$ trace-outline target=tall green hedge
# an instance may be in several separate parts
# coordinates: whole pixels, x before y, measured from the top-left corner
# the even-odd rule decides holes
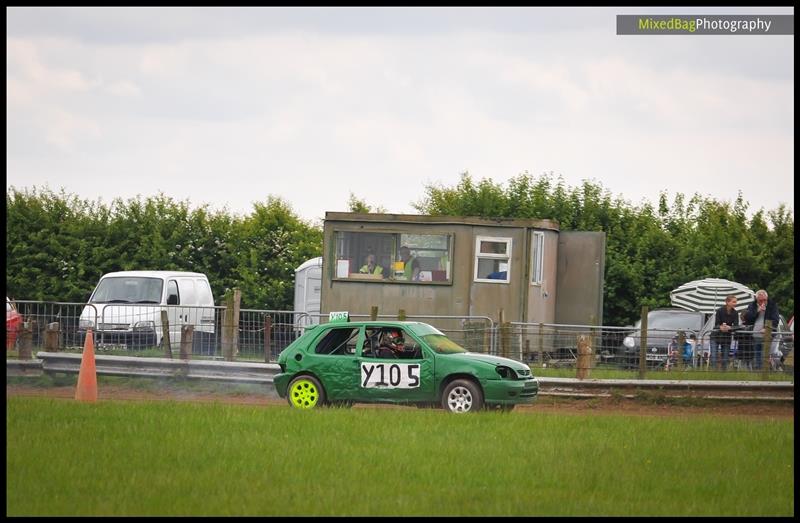
[[[21,189],[7,188],[7,294],[17,299],[84,302],[103,273],[120,270],[187,270],[207,273],[218,303],[228,288],[242,289],[242,308],[289,310],[293,307],[294,269],[309,258],[321,255],[322,228],[299,219],[285,202],[275,196],[254,205],[251,213],[243,217],[209,209],[207,205],[196,208],[163,195],[125,200],[115,199],[109,205],[46,189]],[[455,187],[430,185],[415,206],[421,213],[439,215],[556,219],[563,230],[605,231],[607,236],[604,305],[605,325],[625,325],[637,320],[641,306],[669,306],[669,291],[684,282],[709,277],[726,278],[769,291],[786,317],[794,312],[794,215],[783,206],[769,211],[759,210],[749,216],[742,195],[732,204],[697,195],[687,199],[680,193],[671,200],[663,193],[656,206],[649,203],[635,206],[605,190],[600,184],[588,181],[574,188],[548,174],[536,178],[524,172],[504,186],[486,179],[476,182],[466,172]],[[351,195],[350,210],[371,211],[371,207]]]
[[[109,205],[82,199],[64,192],[56,193],[47,188],[19,190],[12,187],[7,190],[6,269],[6,290],[8,295],[17,299],[82,302],[86,300],[103,273],[124,270],[178,270],[202,272],[208,275],[217,303],[228,288],[239,287],[242,291],[242,308],[289,310],[293,308],[294,269],[307,259],[321,255],[322,228],[309,224],[295,216],[288,204],[272,196],[264,203],[256,203],[250,216],[240,217],[221,211],[211,212],[207,205],[192,209],[187,201],[177,201],[163,195],[125,200],[115,199]]]
[[[454,187],[427,185],[425,197],[413,205],[422,213],[436,215],[556,219],[562,230],[604,231],[606,235],[606,267],[604,297],[604,324],[609,325],[627,325],[638,319],[642,306],[656,307],[669,306],[669,291],[689,281],[711,277],[728,279],[745,284],[754,289],[764,288],[777,303],[782,314],[788,318],[794,312],[794,253],[793,214],[783,205],[770,211],[759,210],[748,217],[748,205],[740,194],[734,203],[722,202],[696,194],[688,200],[680,193],[670,201],[665,193],[661,193],[657,207],[647,202],[637,207],[619,197],[615,198],[598,183],[587,181],[576,187],[570,187],[550,174],[536,177],[523,173],[511,179],[505,187],[486,178],[476,182],[467,172]]]

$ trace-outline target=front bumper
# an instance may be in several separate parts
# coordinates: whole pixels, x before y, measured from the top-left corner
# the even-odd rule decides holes
[[[490,380],[485,380],[481,383],[484,394],[484,402],[488,404],[530,404],[534,402],[538,396],[539,386],[538,380],[533,378],[522,380],[508,380],[504,379]]]
[[[286,398],[288,386],[291,376],[289,373],[281,373],[274,376],[273,380],[273,384],[279,397],[282,398]]]
[[[123,345],[129,350],[141,350],[156,347],[158,339],[154,330],[136,330],[134,331],[93,331],[93,340],[96,348],[101,348],[106,345],[111,346]],[[86,331],[79,331],[79,341],[82,347],[85,343]]]

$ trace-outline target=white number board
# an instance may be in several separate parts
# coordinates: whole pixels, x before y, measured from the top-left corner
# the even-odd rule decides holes
[[[329,313],[329,322],[333,323],[334,322],[345,322],[349,321],[349,311],[335,311]]]
[[[361,388],[393,388],[408,389],[420,387],[420,364],[416,363],[369,363],[361,362]]]

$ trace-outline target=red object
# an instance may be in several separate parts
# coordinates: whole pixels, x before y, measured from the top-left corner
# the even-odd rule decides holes
[[[92,330],[87,330],[76,390],[75,399],[79,401],[92,402],[97,401],[98,396],[96,366],[94,350],[94,346]]]
[[[21,314],[17,310],[14,304],[7,298],[6,338],[7,350],[11,350],[14,348],[18,334],[21,329],[23,319]]]

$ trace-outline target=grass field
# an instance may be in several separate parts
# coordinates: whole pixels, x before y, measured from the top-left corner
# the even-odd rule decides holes
[[[287,408],[211,403],[108,401],[92,404],[60,399],[7,396],[7,515],[708,515],[793,516],[794,507],[794,436],[792,420],[691,417],[588,416],[514,412],[509,414],[491,412],[460,416],[435,410],[399,409],[324,409],[305,413]]]

